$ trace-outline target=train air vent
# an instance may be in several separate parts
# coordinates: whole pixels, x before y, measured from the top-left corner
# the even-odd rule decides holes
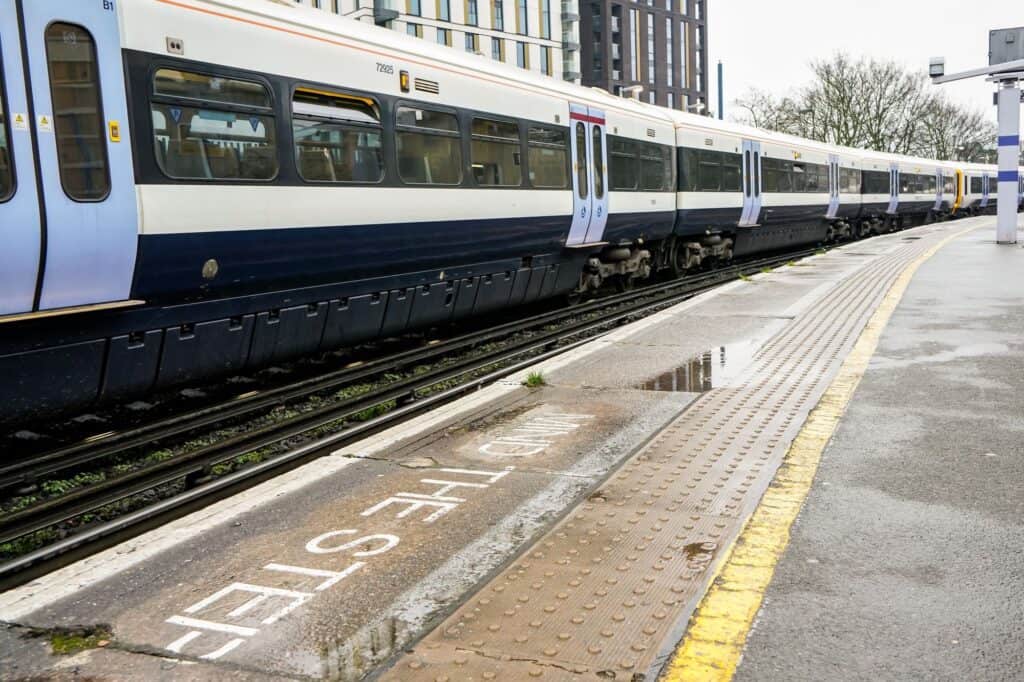
[[[646,132],[647,136],[652,138],[656,137],[656,131],[653,129],[647,129]]]
[[[439,94],[439,86],[438,82],[419,78],[414,78],[414,86],[415,90],[433,94]]]

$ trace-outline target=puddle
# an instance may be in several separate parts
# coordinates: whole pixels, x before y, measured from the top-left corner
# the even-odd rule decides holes
[[[709,350],[689,360],[684,364],[637,385],[636,388],[652,391],[701,393],[726,384],[750,364],[754,355],[761,345],[760,340],[749,340]]]

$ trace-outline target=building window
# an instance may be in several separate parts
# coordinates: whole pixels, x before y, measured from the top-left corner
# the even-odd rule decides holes
[[[477,4],[477,0],[466,0],[465,12],[467,25],[475,26],[479,25],[478,9]]]
[[[529,35],[528,16],[528,4],[527,0],[516,0],[517,8],[517,24],[516,29],[518,34],[523,35]]]
[[[443,45],[451,47],[452,43],[452,32],[450,29],[438,28],[437,31],[437,43]]]
[[[670,12],[672,11],[672,0],[665,0],[665,9]]]
[[[648,93],[648,100],[650,104],[656,104],[656,91],[652,89]]]
[[[422,14],[421,0],[407,0],[407,14],[415,16],[421,16]]]
[[[442,21],[450,21],[450,0],[437,0],[437,18]],[[446,44],[450,45],[450,41]]]
[[[505,31],[504,22],[504,11],[503,0],[493,0],[492,7],[492,28],[499,31]]]
[[[694,0],[694,15],[695,19],[699,20],[703,20],[703,0]]]
[[[541,67],[541,72],[546,75],[550,76],[552,75],[551,66],[551,47],[542,46],[540,49]]]
[[[528,69],[529,67],[528,59],[527,44],[523,42],[516,42],[517,60],[517,65],[521,68]]]
[[[675,109],[675,102],[674,93],[668,92],[666,96],[667,98],[666,102],[666,106],[671,109]]]
[[[541,38],[550,39],[551,35],[551,0],[541,0]]]
[[[674,86],[674,47],[672,35],[673,23],[671,17],[665,17],[665,32],[666,38],[665,42],[666,62],[666,82],[669,87]]]
[[[422,38],[422,25],[413,23],[407,23],[407,34],[415,37]]]
[[[502,40],[498,38],[492,38],[492,59],[503,62],[505,58],[504,51],[504,45]]]
[[[465,49],[467,52],[474,53],[478,51],[478,35],[471,33],[465,33]]]
[[[690,81],[688,70],[689,61],[688,46],[688,22],[682,20],[679,25],[680,31],[679,41],[680,45],[680,86],[688,89]]]
[[[639,29],[638,18],[638,11],[635,9],[630,9],[630,16],[631,41],[630,48],[630,77],[633,82],[638,81],[638,72],[639,68],[638,57]]]
[[[688,13],[688,0],[680,0],[679,7],[679,14],[686,16]]]
[[[655,84],[655,70],[656,66],[655,49],[655,22],[653,13],[648,13],[647,20],[647,60],[648,80],[650,84]]]

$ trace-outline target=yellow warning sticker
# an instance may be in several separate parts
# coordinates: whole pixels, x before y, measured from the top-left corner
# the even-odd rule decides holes
[[[120,126],[119,121],[112,120],[108,122],[109,130],[109,137],[110,141],[114,143],[118,143],[121,141]]]
[[[11,118],[12,122],[12,126],[14,130],[28,130],[28,116],[23,113],[17,113],[13,113]]]
[[[37,117],[37,127],[40,133],[53,133],[52,119],[48,114],[42,114]]]

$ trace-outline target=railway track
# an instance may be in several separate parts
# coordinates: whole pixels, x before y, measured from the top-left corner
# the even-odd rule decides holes
[[[674,304],[726,282],[812,254],[816,248],[733,264],[726,268],[653,285],[468,333],[451,339],[263,391],[245,393],[225,401],[118,432],[110,432],[25,459],[0,465],[0,490],[35,488],[48,479],[142,457],[147,452],[205,438],[208,443],[17,509],[0,517],[0,547],[7,547],[9,559],[0,564],[0,589],[7,589],[216,501],[516,372],[529,365],[580,345],[618,326]],[[342,394],[353,386],[371,388],[325,402],[313,397]],[[282,418],[273,418],[275,409],[291,412]]]

